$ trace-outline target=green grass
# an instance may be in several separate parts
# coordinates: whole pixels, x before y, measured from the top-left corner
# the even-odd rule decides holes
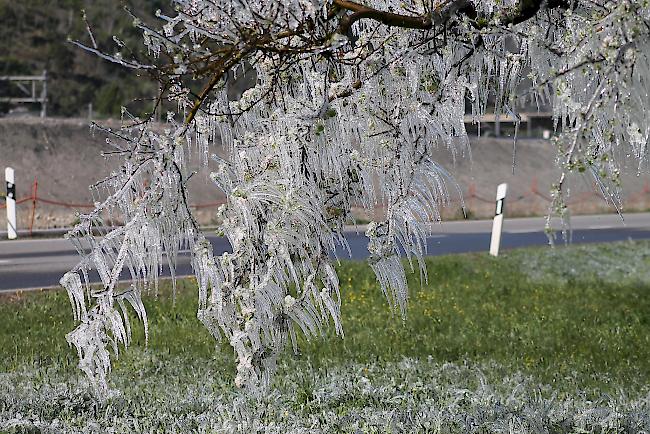
[[[135,326],[134,341],[114,365],[109,381],[118,394],[102,404],[94,400],[77,365],[76,353],[67,344],[64,335],[75,327],[67,295],[62,291],[27,293],[0,298],[0,432],[244,432],[248,433],[333,432],[430,432],[451,433],[507,431],[516,432],[640,432],[650,428],[650,242],[626,243],[510,251],[497,259],[482,254],[427,258],[428,283],[410,280],[411,297],[405,319],[390,310],[366,264],[346,261],[339,266],[345,339],[334,336],[331,331],[322,339],[300,342],[300,355],[284,354],[272,388],[258,400],[241,394],[233,387],[235,359],[227,344],[216,344],[196,318],[195,282],[181,279],[175,299],[168,283],[163,284],[159,295],[145,297],[150,327],[149,345],[145,347],[142,327]]]
[[[495,260],[484,253],[427,258],[428,284],[412,276],[410,283],[411,296],[405,320],[390,310],[380,291],[368,266],[360,262],[344,262],[339,266],[345,339],[341,339],[330,333],[323,340],[302,341],[298,357],[287,352],[286,361],[318,368],[343,364],[399,361],[403,357],[423,358],[431,356],[437,362],[456,362],[495,363],[511,371],[521,371],[560,388],[568,376],[584,388],[605,391],[615,388],[641,389],[650,383],[650,281],[640,270],[648,267],[649,243],[625,243],[613,246],[596,246],[512,251]],[[72,371],[76,369],[76,353],[67,345],[64,335],[74,327],[68,297],[62,290],[4,297],[0,302],[0,349],[0,372],[10,372],[28,366],[42,367],[53,366]],[[150,320],[150,338],[146,352],[163,363],[166,358],[179,357],[205,361],[225,375],[234,376],[234,358],[228,345],[217,345],[196,318],[196,295],[193,282],[188,278],[179,282],[175,302],[167,284],[157,296],[147,296],[145,300]],[[132,353],[123,351],[115,365],[117,373],[126,373],[143,366],[141,352]],[[145,347],[141,327],[136,327],[133,347]],[[629,269],[620,269],[612,265],[623,259]]]

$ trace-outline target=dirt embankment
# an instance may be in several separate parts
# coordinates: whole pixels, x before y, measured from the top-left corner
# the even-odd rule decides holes
[[[494,201],[497,185],[503,182],[508,183],[508,193],[506,201],[506,214],[512,216],[524,216],[545,215],[548,211],[551,186],[558,181],[560,173],[555,163],[557,155],[556,147],[549,140],[520,138],[514,148],[512,138],[495,139],[482,137],[471,139],[471,157],[451,159],[448,152],[441,151],[436,158],[453,176],[462,188],[465,204],[472,217],[492,217],[495,205]],[[590,174],[575,174],[569,176],[566,183],[568,187],[567,202],[573,214],[582,214],[615,212],[613,207],[604,201]],[[650,172],[646,167],[642,175],[637,176],[638,164],[622,155],[619,161],[623,162],[622,175],[624,210],[633,211],[646,210],[650,205]]]
[[[42,199],[70,205],[48,204],[40,199],[36,205],[34,227],[45,228],[69,226],[76,221],[76,211],[87,212],[94,200],[88,186],[106,177],[119,166],[119,158],[104,158],[101,152],[112,150],[106,143],[107,135],[96,129],[92,132],[87,121],[76,119],[26,119],[0,119],[0,170],[9,165],[15,169],[17,194],[18,199],[31,196],[33,183],[36,178],[38,185],[37,196]],[[224,197],[213,185],[207,177],[199,174],[190,180],[190,191],[192,202],[197,204],[223,201]],[[28,201],[18,206],[18,228],[26,228],[31,218],[32,203]],[[216,208],[206,208],[197,211],[203,224],[208,223]],[[5,214],[3,210],[0,214],[0,224],[3,229],[7,226]],[[119,128],[119,122],[106,122],[109,127]]]
[[[89,205],[94,201],[87,186],[109,175],[118,163],[102,157],[101,152],[107,150],[106,136],[97,131],[91,132],[87,121],[70,119],[0,119],[0,170],[9,165],[16,170],[18,199],[31,196],[32,182],[38,180],[38,198],[73,205],[69,207],[37,201],[34,226],[40,228],[68,226],[76,220],[75,212],[88,210],[77,205]],[[436,156],[437,161],[455,177],[462,191],[470,216],[490,216],[494,209],[493,197],[498,183],[507,181],[510,187],[507,212],[511,215],[543,214],[549,203],[541,196],[548,195],[549,186],[557,179],[557,172],[554,168],[555,151],[548,141],[519,139],[516,150],[516,163],[514,174],[512,170],[513,148],[511,139],[482,138],[473,140],[471,158],[460,156],[454,160],[446,150],[440,150]],[[574,212],[591,212],[611,210],[603,201],[587,194],[593,190],[593,182],[585,176],[573,180],[571,190]],[[642,192],[650,177],[629,175],[623,178],[627,199],[626,209],[646,209],[650,203],[650,194]],[[224,200],[223,196],[206,177],[199,174],[191,179],[190,195],[192,204],[211,204]],[[28,201],[18,206],[19,228],[26,228],[30,221],[32,204]],[[216,207],[210,206],[198,210],[199,221],[204,224],[211,224]],[[447,218],[460,216],[460,207],[458,201],[445,212]],[[3,210],[0,214],[0,226],[7,227]],[[369,216],[359,213],[360,218],[374,217],[372,212]]]

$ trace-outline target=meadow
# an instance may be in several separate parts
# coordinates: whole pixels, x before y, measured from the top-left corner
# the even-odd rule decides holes
[[[451,432],[650,432],[650,242],[626,242],[613,244],[513,250],[495,259],[485,254],[466,254],[427,258],[428,281],[420,281],[418,272],[411,275],[409,308],[405,317],[390,310],[367,264],[343,260],[338,267],[341,284],[344,340],[329,330],[321,340],[301,341],[299,354],[286,351],[273,384],[261,401],[253,401],[234,388],[234,355],[228,345],[216,343],[196,318],[197,298],[193,279],[181,279],[174,295],[168,283],[145,299],[150,321],[149,344],[145,346],[142,326],[134,327],[133,347],[121,352],[110,378],[115,395],[105,403],[96,402],[76,366],[77,355],[65,342],[65,334],[74,327],[68,297],[62,290],[11,295],[0,298],[0,432]]]

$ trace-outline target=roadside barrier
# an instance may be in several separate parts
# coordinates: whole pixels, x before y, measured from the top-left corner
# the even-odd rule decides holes
[[[529,190],[517,197],[508,199],[508,203],[514,203],[525,200],[538,197],[547,202],[552,202],[552,198],[547,194],[540,192],[537,185],[537,179],[533,178],[531,182]],[[578,193],[565,202],[569,206],[586,202],[592,199],[607,200],[602,194],[596,191],[588,191]],[[650,182],[646,181],[642,190],[636,192],[630,193],[625,201],[629,203],[635,202],[646,196],[650,201]],[[495,200],[482,197],[476,194],[475,184],[470,184],[467,195],[464,195],[465,203],[474,200],[485,203],[493,204]]]
[[[73,203],[55,200],[48,198],[42,197],[38,195],[38,180],[35,178],[32,185],[31,194],[28,196],[15,200],[15,205],[18,206],[30,202],[31,204],[29,229],[29,234],[32,235],[36,209],[39,202],[40,203],[71,209],[93,209],[96,205],[88,203]],[[226,201],[217,201],[213,202],[195,204],[189,206],[195,209],[200,209],[218,207]],[[0,209],[4,209],[7,207],[6,203],[0,203]]]
[[[71,209],[91,209],[95,206],[90,203],[72,203],[56,200],[38,195],[38,184],[37,179],[34,179],[30,195],[16,200],[16,206],[31,203],[29,231],[31,235],[34,221],[36,208],[39,203]],[[546,194],[539,191],[537,179],[533,177],[529,189],[525,193],[517,197],[509,197],[508,203],[511,204],[526,200],[534,199],[538,198],[550,203],[552,199]],[[494,205],[494,199],[482,197],[476,193],[476,185],[473,183],[468,186],[468,192],[462,196],[464,201],[471,211],[474,201]],[[589,201],[595,199],[604,200],[603,195],[594,190],[589,192],[582,192],[570,198],[567,202],[569,206]],[[635,202],[644,198],[650,199],[650,183],[646,181],[642,190],[629,194],[627,198],[626,202]],[[224,201],[216,201],[212,202],[200,203],[190,205],[191,208],[198,209],[215,208],[226,202]],[[0,203],[0,209],[6,209],[6,204]],[[455,199],[450,202],[460,204],[460,199]]]

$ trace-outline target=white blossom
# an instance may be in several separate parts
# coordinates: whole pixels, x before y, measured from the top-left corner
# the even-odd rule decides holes
[[[198,317],[214,336],[230,341],[238,360],[236,384],[256,391],[269,382],[278,355],[290,341],[295,350],[297,333],[319,337],[331,320],[341,336],[340,287],[333,264],[337,246],[347,247],[343,230],[354,206],[386,209],[382,219],[368,225],[370,263],[390,304],[404,313],[409,294],[401,253],[425,275],[422,263],[430,221],[440,221],[440,207],[448,203],[455,184],[445,169],[432,160],[433,151],[441,147],[457,158],[470,158],[470,147],[464,120],[467,105],[476,121],[488,111],[515,116],[520,104],[552,105],[558,131],[559,161],[564,172],[587,167],[616,204],[617,153],[631,153],[644,162],[650,133],[649,7],[646,0],[591,0],[532,2],[541,8],[526,17],[524,5],[517,1],[417,1],[374,0],[363,3],[384,15],[356,14],[349,2],[306,0],[242,2],[229,0],[175,0],[175,16],[158,13],[163,29],[148,28],[136,20],[151,56],[172,59],[165,97],[177,105],[163,131],[124,112],[124,122],[136,125],[116,132],[110,143],[124,159],[121,169],[94,187],[100,202],[69,235],[83,256],[80,264],[63,277],[79,325],[67,338],[79,351],[81,366],[102,396],[108,392],[106,377],[119,346],[129,344],[128,305],[146,325],[146,313],[139,294],[144,290],[155,290],[162,266],[169,266],[174,275],[176,257],[183,248],[191,250],[199,300]],[[228,199],[218,210],[219,232],[228,238],[233,251],[216,258],[193,218],[186,187],[189,177],[212,160],[217,164],[210,178]],[[256,82],[238,98],[229,97],[230,81],[252,68]],[[564,174],[553,193],[555,213],[567,215],[562,199]],[[115,56],[101,56],[134,69],[149,69],[153,66]],[[212,82],[200,99],[190,85],[196,74],[197,83]],[[103,289],[90,289],[87,274],[96,269]],[[134,286],[123,291],[117,283],[124,272],[129,274]],[[390,21],[396,15],[413,19],[407,27]],[[125,223],[108,233],[100,228]]]

